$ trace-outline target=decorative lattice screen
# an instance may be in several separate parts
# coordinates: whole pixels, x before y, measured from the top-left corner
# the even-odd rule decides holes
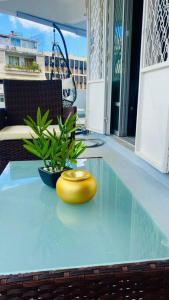
[[[144,63],[144,67],[150,66],[159,63],[166,61],[167,61],[169,54],[169,0],[147,0],[146,3],[147,7],[146,8],[146,18],[145,39],[145,44]]]
[[[88,2],[90,3],[89,7],[89,15],[88,13],[89,23],[88,21],[89,26],[88,30],[89,30],[89,78],[91,80],[95,80],[103,78],[104,55],[103,51],[104,35],[104,0],[93,0]]]

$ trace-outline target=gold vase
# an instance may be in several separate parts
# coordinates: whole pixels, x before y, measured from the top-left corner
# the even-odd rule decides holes
[[[70,204],[79,204],[84,203],[92,199],[96,192],[96,181],[89,172],[85,170],[75,169],[73,170],[64,171],[61,175],[56,184],[56,190],[59,198],[63,201]]]

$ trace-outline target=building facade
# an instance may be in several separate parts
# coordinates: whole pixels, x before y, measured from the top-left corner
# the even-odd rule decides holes
[[[51,70],[52,52],[38,52],[38,45],[37,41],[25,38],[21,36],[17,35],[13,32],[8,35],[0,34],[0,108],[4,106],[4,96],[3,85],[2,83],[3,79],[38,80],[45,80],[50,79]],[[86,58],[69,55],[69,66],[71,71],[74,76],[78,93],[77,102],[79,107],[85,107],[84,101],[86,88],[87,66],[87,62]],[[56,54],[55,61],[55,67],[54,72],[56,78],[67,78],[67,69],[62,59]]]
[[[0,34],[0,80],[7,79],[19,79],[34,80],[45,79],[44,68],[44,60],[43,53],[38,52],[38,48],[37,41],[24,38],[24,37],[17,35],[13,32],[8,35]]]
[[[77,89],[84,90],[86,89],[87,68],[87,59],[84,57],[79,57],[71,55],[69,55],[69,66],[73,76],[74,76],[75,81]],[[58,55],[56,53],[55,62],[55,66],[54,71],[56,78],[66,78],[67,76],[67,69],[62,58]],[[50,79],[50,76],[52,67],[52,53],[48,52],[44,52],[45,62],[45,73],[46,79]]]

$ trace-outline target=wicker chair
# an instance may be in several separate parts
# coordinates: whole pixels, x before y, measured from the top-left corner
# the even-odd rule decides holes
[[[25,115],[30,115],[34,118],[36,114],[37,107],[39,106],[43,112],[49,109],[50,111],[50,118],[53,119],[53,124],[57,124],[56,115],[62,115],[63,120],[71,113],[75,113],[77,108],[73,107],[63,108],[62,101],[62,87],[61,80],[49,81],[32,81],[10,80],[4,80],[5,106],[7,107],[4,109],[0,109],[0,131],[3,130],[9,126],[25,125],[23,119],[27,116]],[[0,173],[1,173],[9,161],[24,160],[32,160],[37,158],[27,152],[22,146],[23,142],[21,139],[11,139],[13,138],[8,139],[8,137],[4,139],[0,136]]]

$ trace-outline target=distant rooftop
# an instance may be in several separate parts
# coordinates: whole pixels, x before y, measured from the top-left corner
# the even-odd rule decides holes
[[[24,36],[20,33],[14,32],[16,31],[12,31],[8,34],[6,34],[0,33],[0,38],[16,38],[29,41],[36,42],[37,44],[37,40],[25,37],[22,37]]]
[[[6,34],[0,33],[0,46],[11,47],[18,47],[24,49],[22,48],[28,49],[32,49],[37,50],[38,46],[38,44],[37,40],[33,40],[33,39],[26,38],[18,34],[14,31],[12,31],[8,34]]]

